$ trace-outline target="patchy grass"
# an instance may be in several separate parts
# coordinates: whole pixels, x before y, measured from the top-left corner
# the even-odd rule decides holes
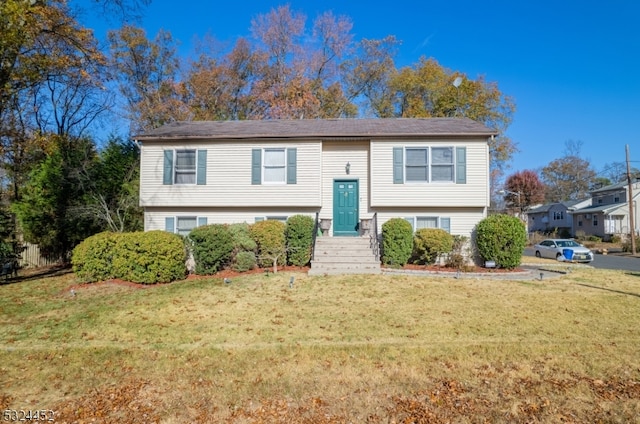
[[[72,273],[0,286],[0,408],[55,410],[57,422],[83,422],[95,417],[105,422],[287,422],[291,423],[386,422],[639,422],[640,413],[640,285],[636,275],[586,268],[554,279],[522,281],[404,276],[361,276],[317,277],[288,273],[247,275],[233,278],[230,285],[217,278],[205,278],[143,288],[109,283],[76,287]],[[294,276],[294,288],[289,288],[289,278]]]

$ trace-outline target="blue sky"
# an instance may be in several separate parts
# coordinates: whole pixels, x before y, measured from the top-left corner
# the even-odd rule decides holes
[[[399,1],[395,2],[327,0],[323,1],[291,0],[287,2],[248,0],[236,2],[152,0],[141,23],[151,38],[161,28],[169,31],[181,44],[181,53],[189,53],[195,38],[210,34],[219,40],[232,43],[238,36],[248,36],[251,19],[276,7],[288,3],[293,10],[305,13],[309,23],[319,13],[330,10],[337,15],[347,15],[352,19],[355,39],[376,38],[394,35],[403,42],[397,60],[397,67],[412,65],[422,56],[435,58],[444,67],[462,72],[472,79],[482,75],[488,81],[496,82],[503,93],[513,98],[517,108],[513,122],[507,133],[517,144],[520,152],[515,155],[507,174],[526,169],[538,169],[563,156],[566,140],[582,141],[582,157],[591,161],[598,172],[609,162],[625,162],[625,145],[629,145],[634,166],[640,168],[640,133],[636,127],[640,121],[640,76],[637,71],[640,60],[640,0],[597,1],[593,0],[517,0]],[[96,29],[96,35],[102,37],[107,27],[104,21],[97,25],[89,19],[85,24]]]

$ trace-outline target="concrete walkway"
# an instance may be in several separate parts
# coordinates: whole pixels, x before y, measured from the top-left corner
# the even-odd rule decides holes
[[[523,263],[520,267],[523,271],[505,272],[492,272],[474,273],[442,271],[410,270],[387,268],[381,268],[383,274],[392,275],[394,274],[401,275],[432,276],[436,277],[455,278],[470,278],[483,279],[506,280],[542,280],[558,278],[577,269],[592,268],[591,266],[580,264],[531,264]]]

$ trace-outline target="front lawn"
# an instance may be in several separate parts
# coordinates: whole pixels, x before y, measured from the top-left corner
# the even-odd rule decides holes
[[[585,268],[554,279],[522,281],[404,276],[361,276],[311,277],[301,273],[256,274],[234,277],[228,285],[220,278],[203,278],[147,287],[110,283],[77,286],[72,273],[0,286],[0,406],[2,410],[53,410],[57,422],[143,422],[174,423],[195,422],[382,423],[395,422],[638,422],[640,411],[640,275]]]

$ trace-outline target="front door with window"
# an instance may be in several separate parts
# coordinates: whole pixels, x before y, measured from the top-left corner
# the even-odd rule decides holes
[[[358,210],[358,180],[334,180],[333,199],[333,236],[358,236],[358,223],[359,219]]]

